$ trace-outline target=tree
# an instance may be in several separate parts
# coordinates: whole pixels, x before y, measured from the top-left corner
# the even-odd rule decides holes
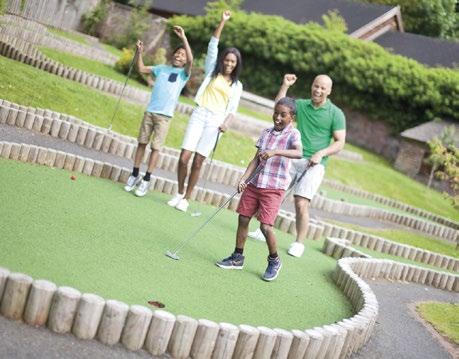
[[[447,182],[452,191],[451,195],[446,194],[452,201],[454,207],[459,208],[459,150],[454,143],[455,126],[451,126],[445,128],[440,137],[436,137],[429,141],[430,154],[428,161],[432,166],[431,174],[430,174],[428,186],[430,186],[434,175],[439,179]]]
[[[326,14],[322,16],[322,18],[324,25],[323,25],[325,29],[332,31],[337,31],[342,33],[346,33],[347,29],[347,25],[345,19],[342,17],[337,9],[333,10],[329,10]]]

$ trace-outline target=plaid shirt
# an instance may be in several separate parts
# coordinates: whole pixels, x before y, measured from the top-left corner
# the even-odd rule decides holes
[[[291,179],[289,172],[291,163],[290,158],[282,156],[274,156],[265,161],[260,161],[259,166],[264,166],[258,175],[250,182],[258,188],[277,189],[287,189]],[[256,144],[256,146],[260,151],[269,150],[286,150],[299,148],[301,150],[301,137],[299,131],[290,124],[279,132],[274,130],[274,127],[263,130],[261,135]]]

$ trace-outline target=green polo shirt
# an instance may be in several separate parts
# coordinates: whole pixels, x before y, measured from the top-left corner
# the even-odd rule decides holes
[[[314,107],[311,100],[300,99],[296,101],[297,113],[296,117],[297,127],[301,134],[301,138],[303,147],[303,158],[309,158],[318,151],[323,149],[329,146],[332,140],[334,131],[343,130],[346,128],[345,123],[345,117],[343,112],[328,99],[325,104],[317,108]],[[328,156],[322,158],[321,164],[326,165],[328,160]]]

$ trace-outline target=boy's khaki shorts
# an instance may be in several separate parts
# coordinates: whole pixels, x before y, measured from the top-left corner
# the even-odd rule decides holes
[[[168,131],[170,124],[171,118],[158,114],[151,113],[149,112],[145,112],[140,128],[138,137],[137,139],[139,143],[144,144],[149,144],[151,136],[151,148],[155,150],[160,150],[164,144]]]

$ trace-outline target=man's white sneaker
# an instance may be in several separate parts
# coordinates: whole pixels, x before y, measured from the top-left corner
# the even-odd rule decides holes
[[[304,245],[305,244],[294,241],[290,246],[289,251],[288,249],[288,254],[295,257],[300,257],[303,255],[304,249]]]
[[[146,181],[142,179],[138,188],[136,189],[135,194],[136,196],[141,197],[145,196],[147,193],[149,189],[150,185],[150,181]]]
[[[189,204],[189,203],[186,199],[182,198],[175,207],[177,209],[183,212],[186,212],[188,208]]]
[[[125,191],[129,192],[133,190],[140,182],[142,179],[142,177],[140,175],[136,177],[130,175],[124,188],[125,190]]]
[[[251,232],[248,233],[248,237],[249,237],[256,240],[265,242],[266,240],[260,228],[257,228],[255,231]]]
[[[167,202],[168,205],[172,207],[176,207],[177,205],[184,196],[184,194],[177,193],[174,197]]]

